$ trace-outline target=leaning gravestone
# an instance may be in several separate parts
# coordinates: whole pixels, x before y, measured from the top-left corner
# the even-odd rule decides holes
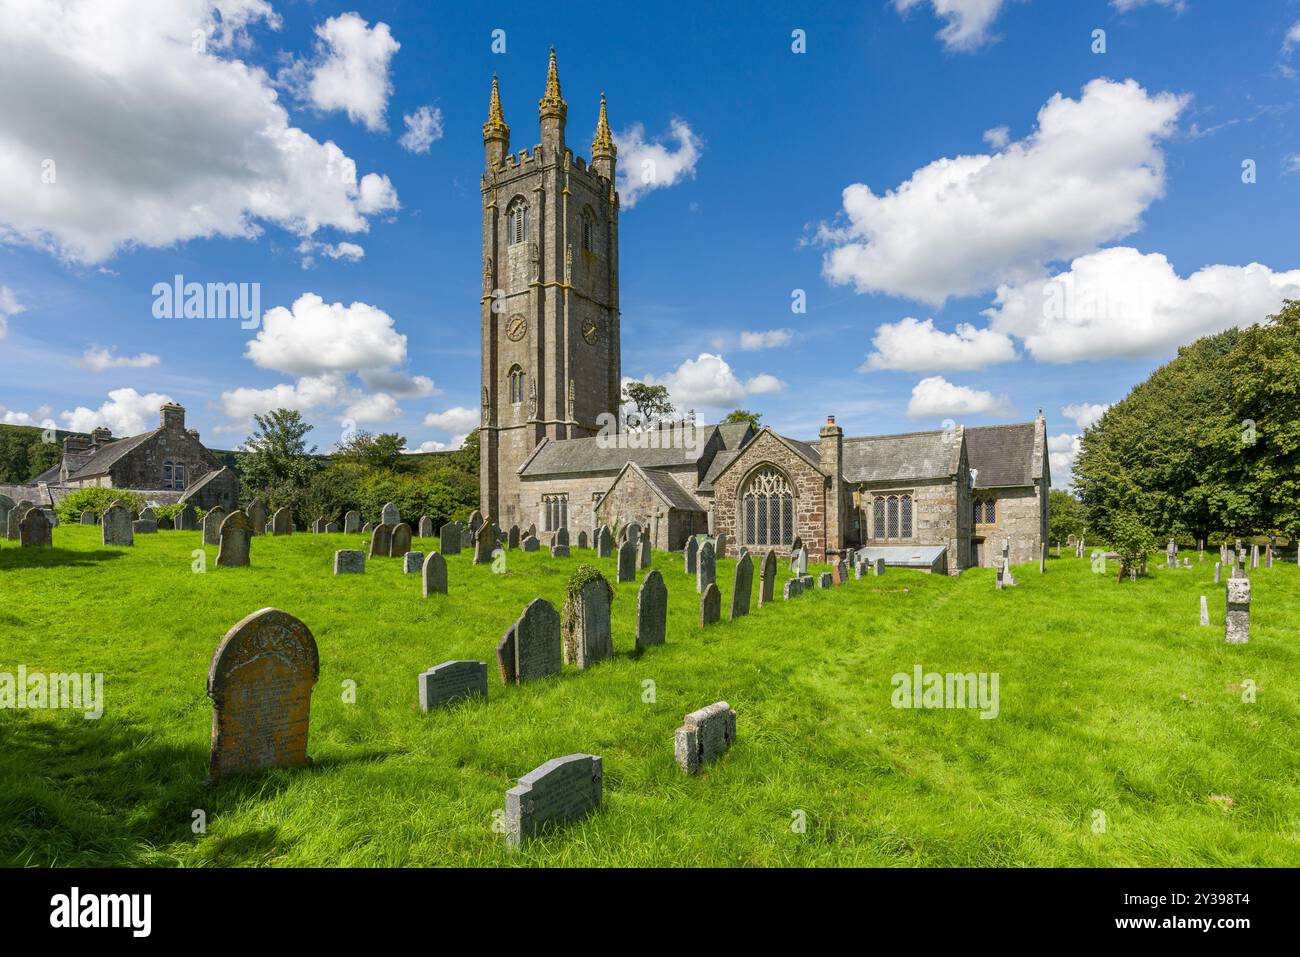
[[[724,700],[686,715],[683,726],[676,730],[674,744],[675,758],[680,768],[687,774],[697,774],[709,763],[726,753],[735,741],[736,733],[736,713]]]
[[[336,551],[334,559],[334,575],[349,574],[365,574],[366,557],[364,552],[360,550],[345,549]]]
[[[636,558],[637,548],[635,543],[629,540],[620,545],[618,551],[618,559],[616,580],[620,583],[636,581]]]
[[[418,551],[408,551],[403,556],[403,574],[415,574],[421,572],[424,559],[423,553]]]
[[[278,536],[292,534],[293,530],[292,512],[286,507],[282,507],[274,512],[271,521],[272,535]]]
[[[208,780],[215,781],[238,772],[277,767],[298,767],[311,763],[307,753],[311,693],[320,673],[317,645],[310,631],[301,621],[278,609],[264,608],[241,620],[226,635],[214,653],[209,670],[207,692],[213,702],[214,712]]]
[[[716,577],[715,555],[712,542],[706,541],[700,546],[697,561],[696,584],[698,593],[703,594],[709,584],[715,583]]]
[[[598,531],[596,537],[597,558],[610,558],[613,552],[613,545],[611,532],[607,526],[602,525]]]
[[[393,503],[389,502],[382,507],[381,514],[381,524],[386,524],[394,526],[398,525],[401,521],[399,508]]]
[[[562,625],[564,637],[564,661],[584,669],[613,655],[610,615],[610,606],[613,590],[605,578],[597,573],[593,577],[583,582],[577,593],[566,601]]]
[[[95,525],[96,523],[95,512],[87,510],[81,512],[80,519],[80,524],[85,525]]]
[[[523,538],[521,545],[521,549],[525,552],[534,552],[539,550],[540,546],[540,541],[534,536],[530,535]]]
[[[730,615],[732,620],[748,614],[751,600],[753,569],[753,561],[747,552],[736,564]]]
[[[486,662],[466,660],[446,661],[418,675],[420,710],[426,713],[439,706],[460,700],[476,698],[488,698]]]
[[[496,545],[496,538],[491,521],[480,521],[480,525],[475,531],[473,565],[491,564],[491,557]]]
[[[133,527],[129,511],[119,502],[115,502],[103,513],[101,529],[102,544],[106,546],[124,546],[133,544]]]
[[[391,553],[393,527],[386,524],[380,524],[371,532],[369,558],[389,557]]]
[[[1245,643],[1249,641],[1251,586],[1249,578],[1243,577],[1230,580],[1227,584],[1227,612],[1225,618],[1225,639],[1227,643]]]
[[[700,626],[704,627],[717,622],[720,618],[721,602],[721,596],[716,583],[710,582],[705,588],[701,597],[700,610]]]
[[[768,551],[764,557],[760,572],[760,583],[758,603],[760,609],[773,601],[775,580],[777,572],[777,567],[775,551]]]
[[[225,509],[220,506],[214,506],[205,513],[203,521],[203,545],[208,546],[215,546],[219,545],[220,532],[221,526],[227,515]]]
[[[528,838],[547,828],[569,823],[580,818],[600,805],[602,794],[602,761],[600,757],[584,754],[575,754],[564,757],[551,759],[520,779],[519,784],[505,793],[507,846],[517,848]]]
[[[43,510],[36,508],[30,508],[20,521],[19,528],[20,543],[22,547],[33,547],[52,546],[52,538],[51,525]]]
[[[434,530],[432,518],[426,515],[420,518],[418,524],[418,537],[424,539],[434,537]]]
[[[652,569],[646,576],[638,594],[636,628],[636,647],[639,650],[653,645],[664,644],[666,637],[667,593],[660,571]]]
[[[563,653],[559,615],[551,604],[544,599],[536,598],[528,605],[522,615],[506,632],[497,646],[497,660],[504,684],[521,683],[561,673]]]
[[[687,541],[684,552],[684,572],[688,575],[696,575],[698,549],[698,543],[696,538],[692,535]]]
[[[456,522],[449,522],[440,528],[440,552],[444,555],[454,555],[459,554],[461,547],[461,528]]]
[[[360,513],[356,510],[349,510],[344,514],[343,530],[345,534],[359,534],[362,525]]]
[[[410,526],[403,522],[393,527],[390,538],[389,557],[402,557],[411,550],[412,536]]]
[[[218,551],[216,565],[226,567],[242,567],[250,565],[250,543],[252,535],[251,524],[243,511],[235,511],[225,518],[220,527],[218,539]]]
[[[255,498],[245,510],[254,534],[259,535],[265,534],[268,521],[266,508],[262,503],[260,499]]]
[[[447,565],[442,555],[435,551],[430,553],[425,557],[422,569],[422,595],[426,598],[433,594],[448,594],[448,576]]]

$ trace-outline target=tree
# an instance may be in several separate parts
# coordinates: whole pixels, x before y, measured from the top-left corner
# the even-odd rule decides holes
[[[623,402],[634,406],[636,410],[634,422],[632,413],[628,413],[625,418],[629,428],[646,428],[650,426],[651,420],[667,416],[673,412],[675,407],[670,401],[667,387],[660,385],[652,385],[635,381],[625,384],[623,391]]]
[[[304,509],[306,492],[319,467],[312,457],[316,452],[316,446],[307,447],[306,436],[313,428],[304,422],[299,411],[280,408],[263,415],[255,415],[256,430],[245,442],[246,452],[241,456],[240,469],[247,497],[261,496],[270,511],[286,506],[292,508],[299,522],[307,523],[311,521]]]
[[[1147,556],[1156,546],[1156,536],[1145,526],[1137,515],[1130,511],[1118,511],[1109,516],[1108,525],[1103,530],[1104,539],[1120,555],[1120,568],[1116,582],[1122,582],[1124,578],[1135,573],[1144,566]]]
[[[396,433],[382,433],[377,435],[364,431],[359,431],[350,439],[338,447],[331,456],[339,461],[362,465],[372,468],[385,469],[393,471],[409,471],[412,467],[403,451],[406,446],[406,438]]]
[[[466,435],[461,448],[447,457],[454,468],[467,474],[474,476],[476,481],[479,474],[480,452],[480,433],[477,428]]]
[[[736,409],[727,414],[722,423],[727,424],[747,422],[751,423],[755,429],[761,428],[761,413],[753,412],[741,409]]]
[[[1059,543],[1065,541],[1072,535],[1079,536],[1082,532],[1086,523],[1086,517],[1082,503],[1071,493],[1060,489],[1050,489],[1048,495],[1049,525],[1048,536],[1050,541]]]

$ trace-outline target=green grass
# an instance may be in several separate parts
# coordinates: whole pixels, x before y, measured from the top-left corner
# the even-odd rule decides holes
[[[0,711],[0,863],[23,865],[941,865],[1300,865],[1300,633],[1300,570],[1291,562],[1255,572],[1252,642],[1240,647],[1223,643],[1224,588],[1212,585],[1212,559],[1121,585],[1072,557],[1018,568],[1019,587],[998,594],[988,569],[951,579],[903,571],[780,602],[738,621],[698,628],[698,598],[675,553],[653,556],[670,590],[668,644],[632,654],[636,585],[619,585],[613,608],[616,657],[589,670],[504,689],[496,673],[494,645],[529,600],[541,595],[560,608],[568,573],[585,560],[614,578],[614,562],[577,549],[569,560],[511,551],[505,576],[471,565],[468,552],[449,559],[451,595],[425,600],[398,560],[370,561],[365,576],[332,577],[332,552],[360,544],[357,536],[300,534],[254,540],[252,569],[218,569],[210,547],[204,575],[190,571],[198,532],[160,532],[127,549],[102,549],[95,527],[62,526],[51,551],[0,545],[0,671],[103,672],[107,713],[96,722],[66,711]],[[204,687],[211,654],[231,624],[268,605],[306,621],[317,639],[322,667],[311,714],[310,770],[268,772],[205,786],[212,709]],[[516,779],[550,758],[576,752],[603,756],[605,797],[601,812],[510,853],[492,818]],[[891,676],[919,664],[928,671],[1000,673],[1000,715],[985,721],[973,710],[908,710],[891,708]],[[690,780],[674,764],[672,738],[684,714],[722,698],[738,711],[738,742],[725,758]],[[423,715],[416,704],[417,672],[454,657],[489,661],[490,698]],[[725,615],[735,562],[722,561],[718,573]],[[1198,598],[1209,595],[1212,627],[1198,627]],[[1230,687],[1246,679],[1259,687],[1253,705]],[[207,813],[206,835],[190,829],[194,809]],[[1106,833],[1093,833],[1093,809],[1106,813]],[[356,704],[341,700],[347,678],[357,683]],[[806,833],[790,828],[796,809],[806,813]],[[642,701],[646,680],[655,682],[655,702]]]

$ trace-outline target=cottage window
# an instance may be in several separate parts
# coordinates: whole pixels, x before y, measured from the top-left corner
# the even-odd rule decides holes
[[[793,543],[794,521],[794,496],[785,476],[774,468],[762,468],[750,479],[741,497],[741,536],[743,544],[755,546],[787,546]]]

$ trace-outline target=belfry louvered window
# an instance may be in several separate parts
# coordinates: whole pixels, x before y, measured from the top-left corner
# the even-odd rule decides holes
[[[526,203],[521,199],[514,202],[509,209],[508,216],[508,240],[511,245],[524,242],[527,237],[528,213],[528,208]]]
[[[784,475],[774,468],[762,468],[750,479],[741,498],[741,535],[743,544],[755,546],[782,546],[792,544],[794,535],[794,496]]]

